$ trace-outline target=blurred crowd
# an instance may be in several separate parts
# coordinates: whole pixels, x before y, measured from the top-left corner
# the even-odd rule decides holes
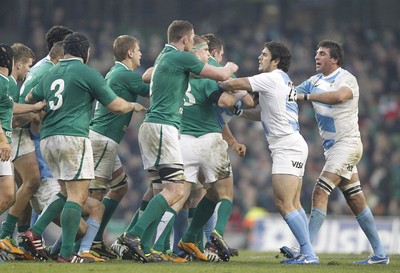
[[[120,34],[133,35],[141,41],[142,58],[140,72],[151,66],[166,41],[166,28],[173,19],[187,19],[194,25],[196,34],[214,33],[225,42],[224,60],[235,61],[239,66],[238,76],[249,76],[258,72],[258,57],[266,40],[278,40],[285,43],[292,51],[292,62],[289,73],[295,84],[299,84],[315,73],[314,53],[319,40],[330,39],[341,42],[345,50],[345,62],[343,67],[351,72],[357,77],[360,88],[359,121],[364,148],[364,154],[358,166],[363,191],[371,208],[376,215],[398,216],[400,209],[400,95],[400,20],[397,16],[391,19],[392,24],[375,24],[379,18],[371,17],[373,7],[366,8],[361,2],[375,3],[377,1],[350,1],[346,8],[338,8],[338,4],[343,4],[342,0],[317,1],[297,1],[293,5],[288,1],[236,1],[220,0],[218,9],[213,10],[214,0],[197,1],[195,10],[191,5],[192,1],[132,1],[128,0],[112,1],[60,1],[19,0],[7,5],[5,0],[0,6],[0,31],[9,41],[1,42],[22,42],[33,49],[39,61],[46,53],[44,34],[52,25],[61,24],[88,35],[92,45],[92,56],[88,64],[105,74],[113,64],[112,42]],[[231,221],[239,223],[250,208],[260,207],[269,212],[276,212],[272,196],[271,181],[271,160],[262,128],[259,123],[236,118],[229,124],[238,141],[248,146],[245,159],[231,153],[235,187],[234,212]],[[147,175],[143,170],[137,139],[137,131],[144,116],[136,114],[120,148],[120,154],[130,181],[130,190],[113,217],[129,220],[139,204],[148,182]],[[323,152],[311,104],[303,103],[299,106],[301,131],[309,146],[309,153],[303,185],[302,202],[307,213],[310,208],[312,188],[323,166]],[[336,189],[330,198],[329,213],[338,215],[351,214],[340,192]],[[17,24],[11,20],[6,9],[17,8],[21,14]],[[12,26],[18,27],[19,31],[13,31]]]

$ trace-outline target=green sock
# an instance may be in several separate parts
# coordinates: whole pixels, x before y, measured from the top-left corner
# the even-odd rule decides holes
[[[171,208],[169,208],[163,215],[160,222],[159,223],[157,229],[157,235],[155,243],[153,247],[156,251],[162,252],[164,251],[164,247],[165,241],[167,237],[172,229],[175,219],[177,214],[175,210]]]
[[[215,203],[205,197],[203,197],[196,209],[191,224],[190,224],[188,229],[184,236],[183,235],[182,241],[187,242],[191,242],[196,243],[197,235],[203,228],[204,224],[206,223],[213,213],[216,205]]]
[[[62,244],[60,253],[62,257],[66,258],[72,255],[76,236],[78,230],[82,212],[82,207],[78,204],[74,202],[68,201],[65,204],[61,214],[62,239]]]
[[[188,219],[193,219],[194,214],[196,210],[196,208],[189,208],[188,215]]]
[[[116,209],[119,203],[119,202],[116,201],[107,197],[104,197],[102,201],[105,207],[105,209],[101,223],[98,231],[95,238],[94,237],[94,241],[103,241],[103,234],[106,227]]]
[[[203,252],[204,252],[204,230],[202,227],[198,233],[197,232],[196,240],[195,242],[199,249]]]
[[[74,253],[78,253],[79,252],[82,239],[83,238],[76,240],[74,243],[73,251]]]
[[[226,224],[228,222],[232,212],[232,203],[230,200],[226,199],[221,199],[218,203],[216,207],[217,213],[217,218],[216,222],[215,229],[221,236],[223,236]]]
[[[13,237],[14,231],[17,223],[19,219],[20,218],[9,213],[7,215],[6,222],[5,220],[2,224],[2,231],[0,235],[0,239],[3,239],[8,236]]]
[[[61,213],[66,202],[66,197],[61,194],[62,193],[58,193],[50,199],[49,204],[41,214],[41,215],[36,222],[32,228],[32,232],[36,235],[41,237],[44,232],[44,231],[49,224]]]
[[[169,207],[168,203],[165,199],[161,194],[157,194],[149,203],[146,209],[141,216],[136,224],[128,232],[131,236],[136,237],[141,237],[143,233],[150,224],[155,220],[161,217],[164,213]]]
[[[22,233],[21,234],[25,232],[29,229],[30,225],[18,225],[17,229],[18,233]]]
[[[159,223],[161,219],[161,215],[160,217],[153,221],[147,228],[143,233],[141,237],[141,241],[143,248],[143,250],[145,254],[149,254],[151,252],[151,248],[153,244],[154,235],[157,229]]]
[[[137,222],[143,212],[147,207],[147,206],[149,203],[148,201],[142,200],[141,203],[140,208],[137,210],[128,226],[125,231],[127,231],[133,228],[133,227]]]
[[[168,233],[168,234],[165,239],[164,244],[164,251],[162,252],[166,253],[170,251],[171,251],[171,243],[170,241],[171,233],[173,229],[174,228],[171,228]]]

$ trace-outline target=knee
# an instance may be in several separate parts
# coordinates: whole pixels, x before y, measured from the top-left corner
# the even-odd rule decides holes
[[[39,178],[31,178],[25,182],[24,183],[27,190],[28,191],[33,195],[38,189],[40,185],[40,181],[41,182]]]
[[[0,196],[0,213],[2,213],[6,211],[9,208],[15,203],[15,195],[11,193],[2,193]]]
[[[101,202],[95,199],[93,199],[93,203],[92,201],[90,207],[89,217],[95,219],[101,219],[103,215],[105,208],[104,204]]]
[[[112,195],[113,199],[121,200],[124,197],[128,190],[128,184],[125,184],[120,187],[115,189],[111,188],[109,194]]]
[[[275,199],[275,205],[277,209],[282,216],[284,216],[295,210],[294,205],[291,203],[281,199]]]

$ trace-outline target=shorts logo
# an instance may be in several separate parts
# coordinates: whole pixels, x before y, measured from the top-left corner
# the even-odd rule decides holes
[[[353,165],[349,165],[348,163],[347,168],[347,170],[350,171],[352,171],[354,166]]]
[[[292,166],[296,168],[300,168],[299,169],[303,168],[303,163],[298,161],[293,161],[292,159],[291,163],[292,161]]]

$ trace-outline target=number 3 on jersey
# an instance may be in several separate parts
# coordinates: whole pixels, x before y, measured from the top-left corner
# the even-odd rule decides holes
[[[54,95],[57,100],[56,99],[56,103],[52,100],[53,101],[49,101],[49,107],[51,108],[49,109],[54,111],[58,109],[62,106],[63,102],[62,92],[64,91],[65,84],[63,79],[56,79],[51,85],[51,91],[53,91],[57,90],[55,94]]]

